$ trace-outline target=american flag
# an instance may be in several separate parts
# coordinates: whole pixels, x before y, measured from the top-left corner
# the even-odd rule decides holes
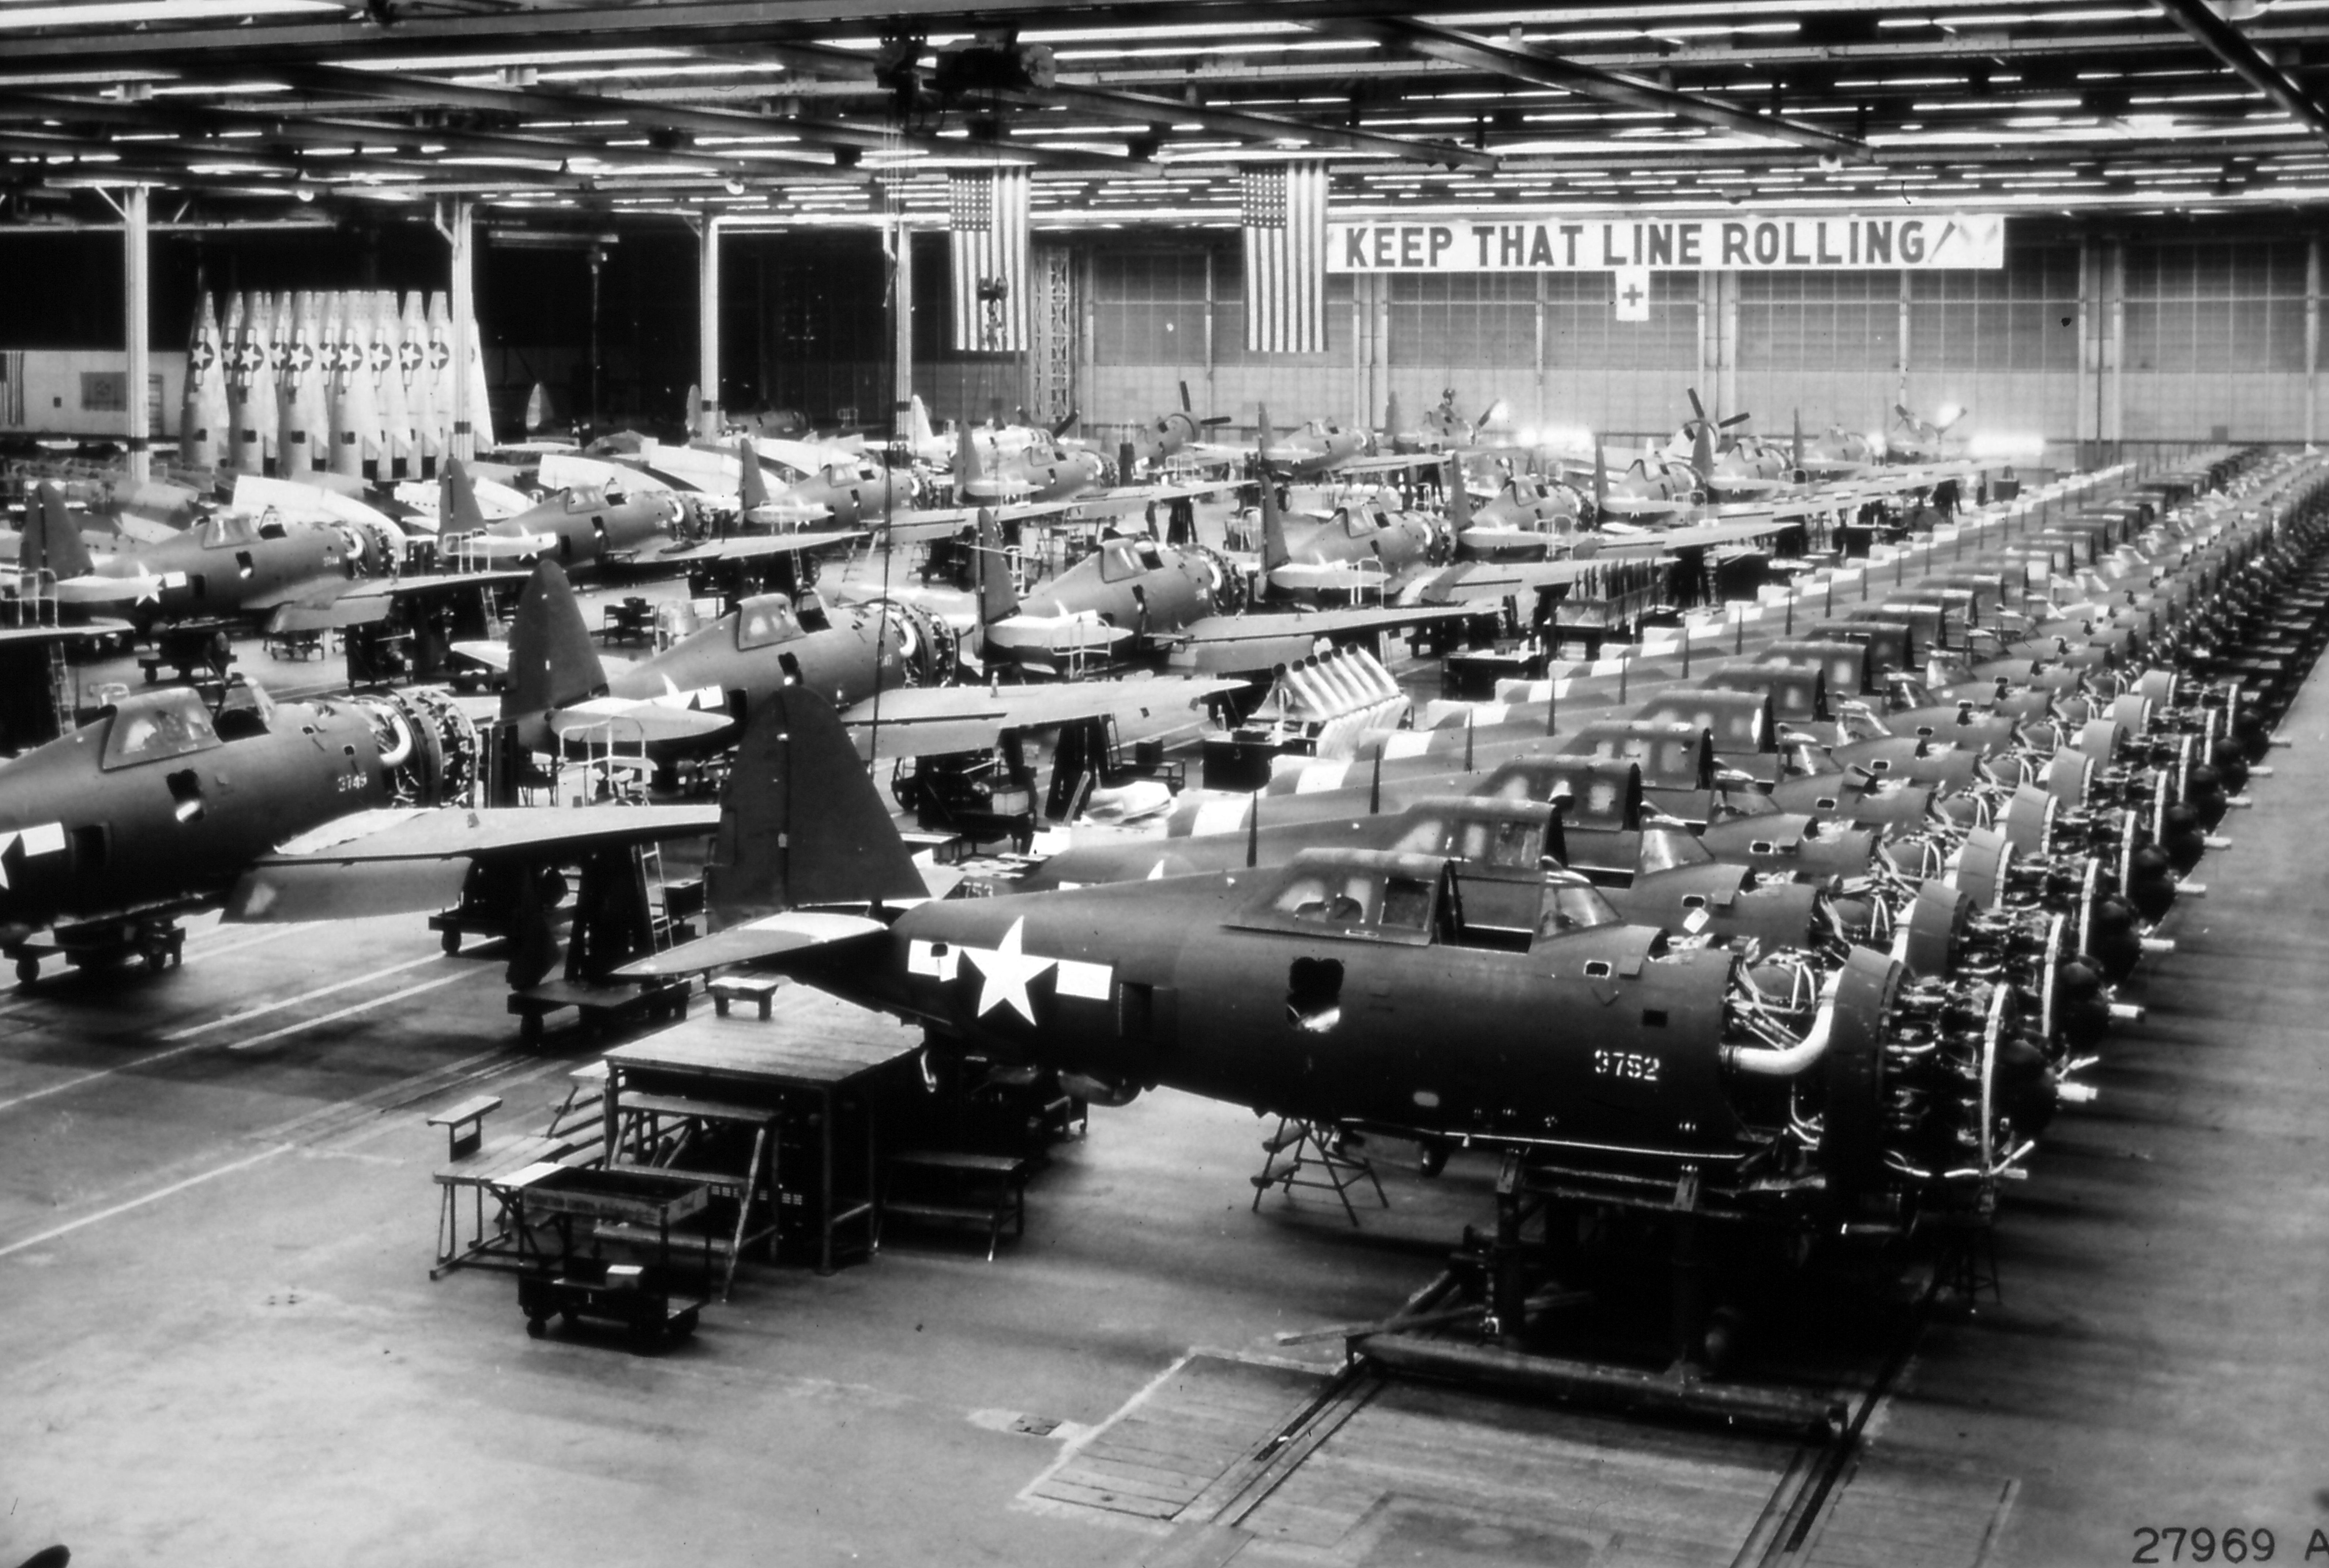
[[[1241,213],[1244,257],[1245,345],[1249,352],[1322,352],[1325,348],[1324,295],[1327,173],[1323,164],[1297,163],[1273,168],[1248,170],[1243,175]]]
[[[1017,167],[949,177],[949,259],[953,293],[954,347],[959,352],[1019,352],[1028,348],[1028,223],[1031,184],[1026,168]]]

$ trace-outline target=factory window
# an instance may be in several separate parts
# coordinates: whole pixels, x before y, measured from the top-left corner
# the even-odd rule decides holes
[[[1389,334],[1385,359],[1392,366],[1532,369],[1535,363],[1537,326],[1536,282],[1532,274],[1389,274]]]

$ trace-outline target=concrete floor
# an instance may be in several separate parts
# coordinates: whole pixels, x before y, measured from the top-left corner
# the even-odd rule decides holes
[[[481,1088],[507,1095],[501,1128],[538,1122],[583,1055],[517,1056],[496,962],[442,957],[417,920],[323,928],[197,928],[180,972],[65,978],[0,1002],[0,1565],[61,1540],[84,1563],[565,1561],[1127,1563],[1157,1545],[1128,1526],[1020,1500],[1030,1482],[1195,1346],[1330,1364],[1334,1346],[1278,1347],[1275,1332],[1380,1316],[1437,1271],[1463,1224],[1487,1216],[1486,1170],[1459,1164],[1438,1184],[1391,1177],[1392,1209],[1355,1232],[1316,1194],[1246,1212],[1262,1131],[1244,1112],[1164,1094],[1101,1114],[1032,1189],[1029,1235],[989,1265],[966,1235],[902,1234],[877,1262],[822,1281],[801,1268],[749,1270],[688,1347],[646,1360],[599,1342],[526,1338],[508,1277],[471,1272],[428,1282],[440,1141],[428,1111]],[[2296,741],[2202,871],[2212,892],[2175,916],[2183,949],[2149,975],[2150,1020],[2108,1042],[2099,1104],[2066,1113],[1998,1228],[2004,1299],[1936,1325],[1870,1427],[1870,1441],[1799,1561],[1934,1562],[1883,1542],[1900,1497],[2003,1499],[1985,1561],[2039,1564],[2129,1562],[2139,1526],[2269,1527],[2287,1562],[2329,1521],[2329,881],[2311,848],[2329,831],[2329,694],[2315,683],[2284,728]],[[253,648],[243,667],[284,687],[331,665],[269,667]]]

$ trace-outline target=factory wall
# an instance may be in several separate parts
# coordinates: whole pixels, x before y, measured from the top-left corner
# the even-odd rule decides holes
[[[1100,436],[1175,405],[1183,380],[1201,411],[1226,415],[1249,431],[1260,402],[1280,421],[1318,415],[1381,424],[1387,392],[1415,414],[1452,389],[1467,416],[1502,400],[1509,428],[1601,433],[1618,445],[1667,434],[1688,414],[1685,390],[1695,385],[1711,409],[1752,412],[1765,435],[1782,436],[1798,411],[1807,433],[1832,423],[1881,431],[1896,399],[1929,417],[1947,405],[1968,410],[1959,433],[1996,442],[2044,443],[2053,461],[2081,443],[2305,439],[2320,431],[2307,388],[2317,356],[2307,296],[2315,236],[2195,238],[2183,224],[2173,237],[2066,235],[2013,243],[1999,272],[1655,274],[1648,322],[1617,322],[1608,275],[1332,277],[1325,353],[1298,357],[1244,354],[1236,249],[1116,241],[1089,268],[1090,357],[1080,400]]]

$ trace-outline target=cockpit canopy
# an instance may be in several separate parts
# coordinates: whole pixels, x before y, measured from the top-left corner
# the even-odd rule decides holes
[[[1390,847],[1394,852],[1425,854],[1490,869],[1536,874],[1550,860],[1556,865],[1565,859],[1560,821],[1552,807],[1542,803],[1474,795],[1433,798],[1415,803],[1399,819],[1397,836]]]
[[[222,742],[211,715],[195,693],[183,688],[136,694],[123,700],[114,710],[100,757],[99,767],[107,771],[182,756],[218,747]]]
[[[1347,850],[1305,850],[1265,885],[1233,925],[1341,939],[1524,950],[1538,942],[1572,931],[1621,924],[1613,907],[1583,878],[1562,872],[1548,872],[1532,887],[1537,896],[1522,915],[1526,927],[1506,925],[1513,884],[1502,880],[1484,904],[1497,909],[1492,923],[1466,923],[1463,867],[1437,855]]]
[[[1639,831],[1643,800],[1641,769],[1630,760],[1565,756],[1519,757],[1502,765],[1477,788],[1480,795],[1502,801],[1567,802],[1562,813],[1564,831]]]
[[[736,644],[740,652],[796,640],[806,634],[789,596],[778,593],[754,596],[742,601],[737,613]]]
[[[1768,694],[1761,691],[1702,690],[1668,692],[1637,709],[1637,721],[1648,723],[1685,723],[1710,734],[1715,752],[1727,755],[1760,754],[1772,748],[1771,702]]]
[[[1109,540],[1102,543],[1098,550],[1100,574],[1103,581],[1111,583],[1130,580],[1144,574],[1163,569],[1165,564],[1156,540],[1144,537]]]
[[[198,525],[200,547],[207,550],[244,547],[256,542],[259,536],[258,525],[249,514],[234,511],[219,511],[205,519]]]
[[[1631,760],[1639,765],[1644,786],[1648,789],[1705,790],[1713,787],[1713,746],[1705,728],[1693,723],[1627,720],[1592,723],[1582,727],[1564,749],[1565,754],[1612,760]]]

